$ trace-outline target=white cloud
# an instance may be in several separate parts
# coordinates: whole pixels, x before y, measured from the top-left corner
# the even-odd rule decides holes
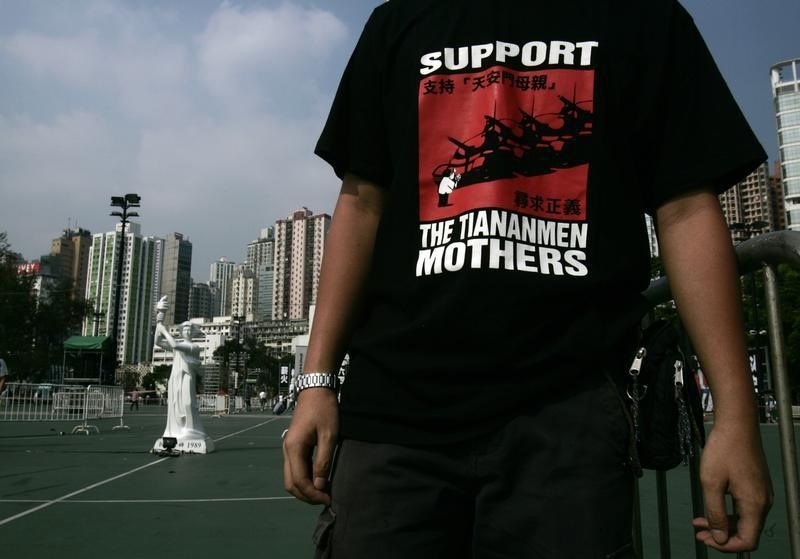
[[[106,121],[97,115],[85,112],[63,114],[50,123],[36,122],[27,117],[7,118],[0,116],[0,188],[6,189],[6,185],[16,185],[16,190],[32,196],[48,192],[85,192],[87,188],[101,188],[106,185],[96,184],[110,178],[120,171],[117,167],[118,158],[114,152],[114,133]]]
[[[225,2],[210,18],[206,29],[197,39],[200,77],[212,93],[232,103],[244,103],[246,107],[265,106],[276,99],[286,99],[299,94],[304,97],[311,96],[317,91],[314,82],[333,52],[343,44],[349,35],[346,26],[331,13],[317,9],[306,9],[286,3],[274,9],[258,9],[246,10]]]
[[[242,122],[216,123],[209,121],[181,129],[173,128],[148,130],[144,135],[138,161],[140,190],[152,193],[153,204],[158,199],[158,211],[166,214],[188,208],[192,211],[206,211],[215,218],[261,214],[265,217],[247,224],[254,232],[296,207],[313,204],[314,200],[328,202],[326,206],[311,209],[330,212],[337,188],[335,176],[321,163],[315,164],[312,150],[318,129],[307,124],[287,128],[285,122],[268,115]]]
[[[20,32],[1,42],[0,47],[8,56],[17,60],[22,66],[40,78],[52,78],[74,86],[81,86],[95,82],[103,66],[104,49],[93,34],[66,36],[49,36],[28,32]]]
[[[70,218],[87,227],[106,221],[108,194],[116,189],[123,191],[128,189],[131,164],[109,124],[97,115],[85,112],[77,112],[62,115],[50,122],[37,122],[28,117],[0,118],[0,225],[0,231],[8,231],[12,247],[23,252],[29,258],[35,258],[49,250],[50,240],[58,235]]]
[[[112,71],[119,101],[127,115],[148,120],[173,119],[189,113],[193,110],[194,104],[189,93],[188,56],[185,48],[181,45],[169,44],[161,41],[141,42],[128,38],[106,67]]]
[[[112,229],[115,221],[108,216],[108,196],[137,191],[142,196],[141,221],[143,234],[160,236],[176,230],[188,236],[194,244],[194,267],[204,281],[208,262],[222,255],[240,261],[247,242],[257,236],[259,230],[303,205],[317,212],[331,212],[339,184],[329,168],[311,154],[342,65],[343,47],[349,39],[346,26],[329,12],[284,4],[271,8],[238,7],[227,3],[188,24],[160,5],[97,1],[78,2],[61,14],[40,4],[45,22],[0,35],[0,64],[14,75],[14,91],[30,94],[0,107],[0,231],[8,231],[12,246],[32,259],[48,251],[49,243],[71,219],[94,232]]]
[[[78,35],[54,37],[30,33],[19,33],[2,42],[0,46],[6,55],[16,60],[21,68],[31,73],[38,79],[58,82],[75,90],[90,92],[93,99],[102,94],[128,118],[160,119],[163,115],[187,107],[181,98],[187,89],[187,54],[184,46],[153,37],[132,36],[127,32],[114,39],[102,39],[91,30]]]
[[[235,261],[242,261],[247,242],[257,237],[259,230],[304,204],[317,213],[331,213],[338,189],[337,181],[325,164],[315,160],[311,152],[317,130],[309,124],[287,129],[281,120],[265,116],[242,122],[202,122],[180,129],[173,127],[145,131],[139,156],[138,191],[142,196],[144,223],[158,223],[159,234],[177,231],[188,235],[194,246],[195,272],[200,271],[196,281],[207,281],[206,270],[211,261],[222,256]]]

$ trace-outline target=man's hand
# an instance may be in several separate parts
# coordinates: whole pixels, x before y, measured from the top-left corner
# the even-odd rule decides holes
[[[724,425],[715,425],[710,434],[702,456],[700,472],[707,516],[694,519],[693,524],[698,530],[695,537],[710,548],[729,553],[749,551],[757,548],[762,528],[773,500],[773,492],[768,469],[757,432],[757,427],[731,428]],[[726,511],[726,493],[733,497],[734,508],[733,515]]]
[[[334,392],[326,388],[310,388],[300,392],[292,421],[284,439],[283,447],[284,459],[284,482],[286,490],[299,499],[311,504],[330,504],[328,477],[331,469],[334,452],[338,439],[338,401]]]

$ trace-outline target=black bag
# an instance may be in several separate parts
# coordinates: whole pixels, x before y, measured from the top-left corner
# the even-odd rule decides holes
[[[672,324],[663,319],[654,322],[643,331],[641,340],[628,373],[627,397],[632,421],[634,445],[633,460],[636,473],[641,476],[641,468],[657,470],[669,470],[682,463],[686,466],[690,458],[705,441],[700,393],[696,383],[694,371],[687,361],[681,347],[680,336]]]

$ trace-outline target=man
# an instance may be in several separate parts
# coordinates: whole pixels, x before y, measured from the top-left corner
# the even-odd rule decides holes
[[[694,521],[698,538],[713,548],[732,553],[755,548],[772,499],[744,348],[734,256],[716,195],[758,166],[765,156],[731,96],[688,14],[673,0],[615,2],[588,0],[566,3],[460,0],[386,2],[374,11],[349,62],[316,151],[343,180],[327,243],[313,328],[295,413],[284,442],[286,490],[306,502],[326,504],[314,537],[321,557],[394,557],[633,557],[630,524],[633,489],[628,421],[614,382],[629,360],[636,328],[647,307],[640,293],[649,283],[649,253],[643,215],[647,211],[657,218],[662,257],[679,310],[714,393],[716,415],[700,465],[707,515]],[[458,206],[440,206],[432,173],[447,166],[462,169]],[[484,151],[481,131],[486,118],[503,125],[504,142]],[[335,373],[347,351],[351,366],[337,403]],[[726,493],[733,497],[738,517],[727,519]]]

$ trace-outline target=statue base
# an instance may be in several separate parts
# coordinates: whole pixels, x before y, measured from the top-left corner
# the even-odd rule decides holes
[[[207,436],[203,438],[195,436],[177,436],[177,446],[171,451],[179,453],[205,454],[214,452],[215,448],[214,441]],[[157,439],[152,449],[154,453],[159,453],[166,450],[163,445],[163,437]]]

